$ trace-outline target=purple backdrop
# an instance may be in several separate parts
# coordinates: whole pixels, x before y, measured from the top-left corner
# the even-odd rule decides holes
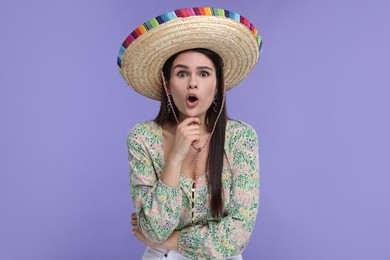
[[[261,164],[261,205],[253,236],[244,254],[246,259],[287,260],[390,259],[390,188],[390,137],[389,103],[390,91],[390,15],[390,3],[386,0],[330,0],[198,1],[127,1],[119,0],[91,1],[75,1],[22,0],[0,2],[0,153],[0,260],[139,259],[144,248],[131,234],[129,220],[133,208],[130,197],[126,146],[125,141],[128,130],[136,123],[153,118],[159,104],[142,97],[125,85],[116,67],[116,57],[121,43],[132,29],[152,17],[180,7],[211,5],[233,10],[247,17],[259,28],[264,41],[263,55],[253,73],[228,95],[228,111],[231,117],[244,120],[255,127],[259,135]]]

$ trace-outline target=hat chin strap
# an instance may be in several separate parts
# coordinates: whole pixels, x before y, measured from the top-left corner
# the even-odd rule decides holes
[[[215,131],[216,126],[224,107],[225,99],[225,91],[226,87],[224,84],[223,94],[223,98],[220,110],[214,123],[213,129],[212,130],[206,142],[202,147],[199,148],[195,147],[192,143],[191,145],[196,151],[196,152],[193,159],[192,158],[191,164],[195,159],[195,180],[193,186],[194,189],[196,187],[196,183],[199,176],[199,162],[200,154],[204,149],[210,142],[211,138]],[[174,109],[173,108],[171,99],[168,93],[168,89],[167,89],[165,77],[163,71],[161,71],[161,75],[165,92],[168,102],[169,106],[170,106],[176,121],[179,125],[179,121]]]

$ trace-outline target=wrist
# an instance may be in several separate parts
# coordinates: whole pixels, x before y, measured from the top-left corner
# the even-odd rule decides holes
[[[180,233],[180,231],[174,231],[170,236],[164,243],[166,247],[166,249],[171,250],[178,251],[178,241]]]
[[[160,177],[161,181],[165,184],[171,187],[175,188],[179,187],[181,169],[182,165],[182,163],[183,162],[174,160],[168,159],[164,165],[164,169]]]
[[[178,156],[177,156],[170,154],[167,159],[166,164],[170,167],[174,168],[178,168],[181,169],[183,161],[183,159],[182,159]]]

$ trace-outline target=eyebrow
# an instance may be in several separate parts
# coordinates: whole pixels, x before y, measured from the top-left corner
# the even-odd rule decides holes
[[[213,71],[213,69],[211,67],[207,66],[199,66],[198,65],[197,70],[208,70]],[[185,65],[181,64],[176,64],[178,65],[174,66],[172,70],[175,70],[177,68],[189,69],[189,67]]]

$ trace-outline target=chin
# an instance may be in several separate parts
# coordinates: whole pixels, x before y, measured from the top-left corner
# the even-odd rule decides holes
[[[208,111],[203,112],[191,111],[186,111],[186,112],[181,114],[185,117],[196,117],[201,118],[199,117],[204,117],[206,116],[206,112]]]

